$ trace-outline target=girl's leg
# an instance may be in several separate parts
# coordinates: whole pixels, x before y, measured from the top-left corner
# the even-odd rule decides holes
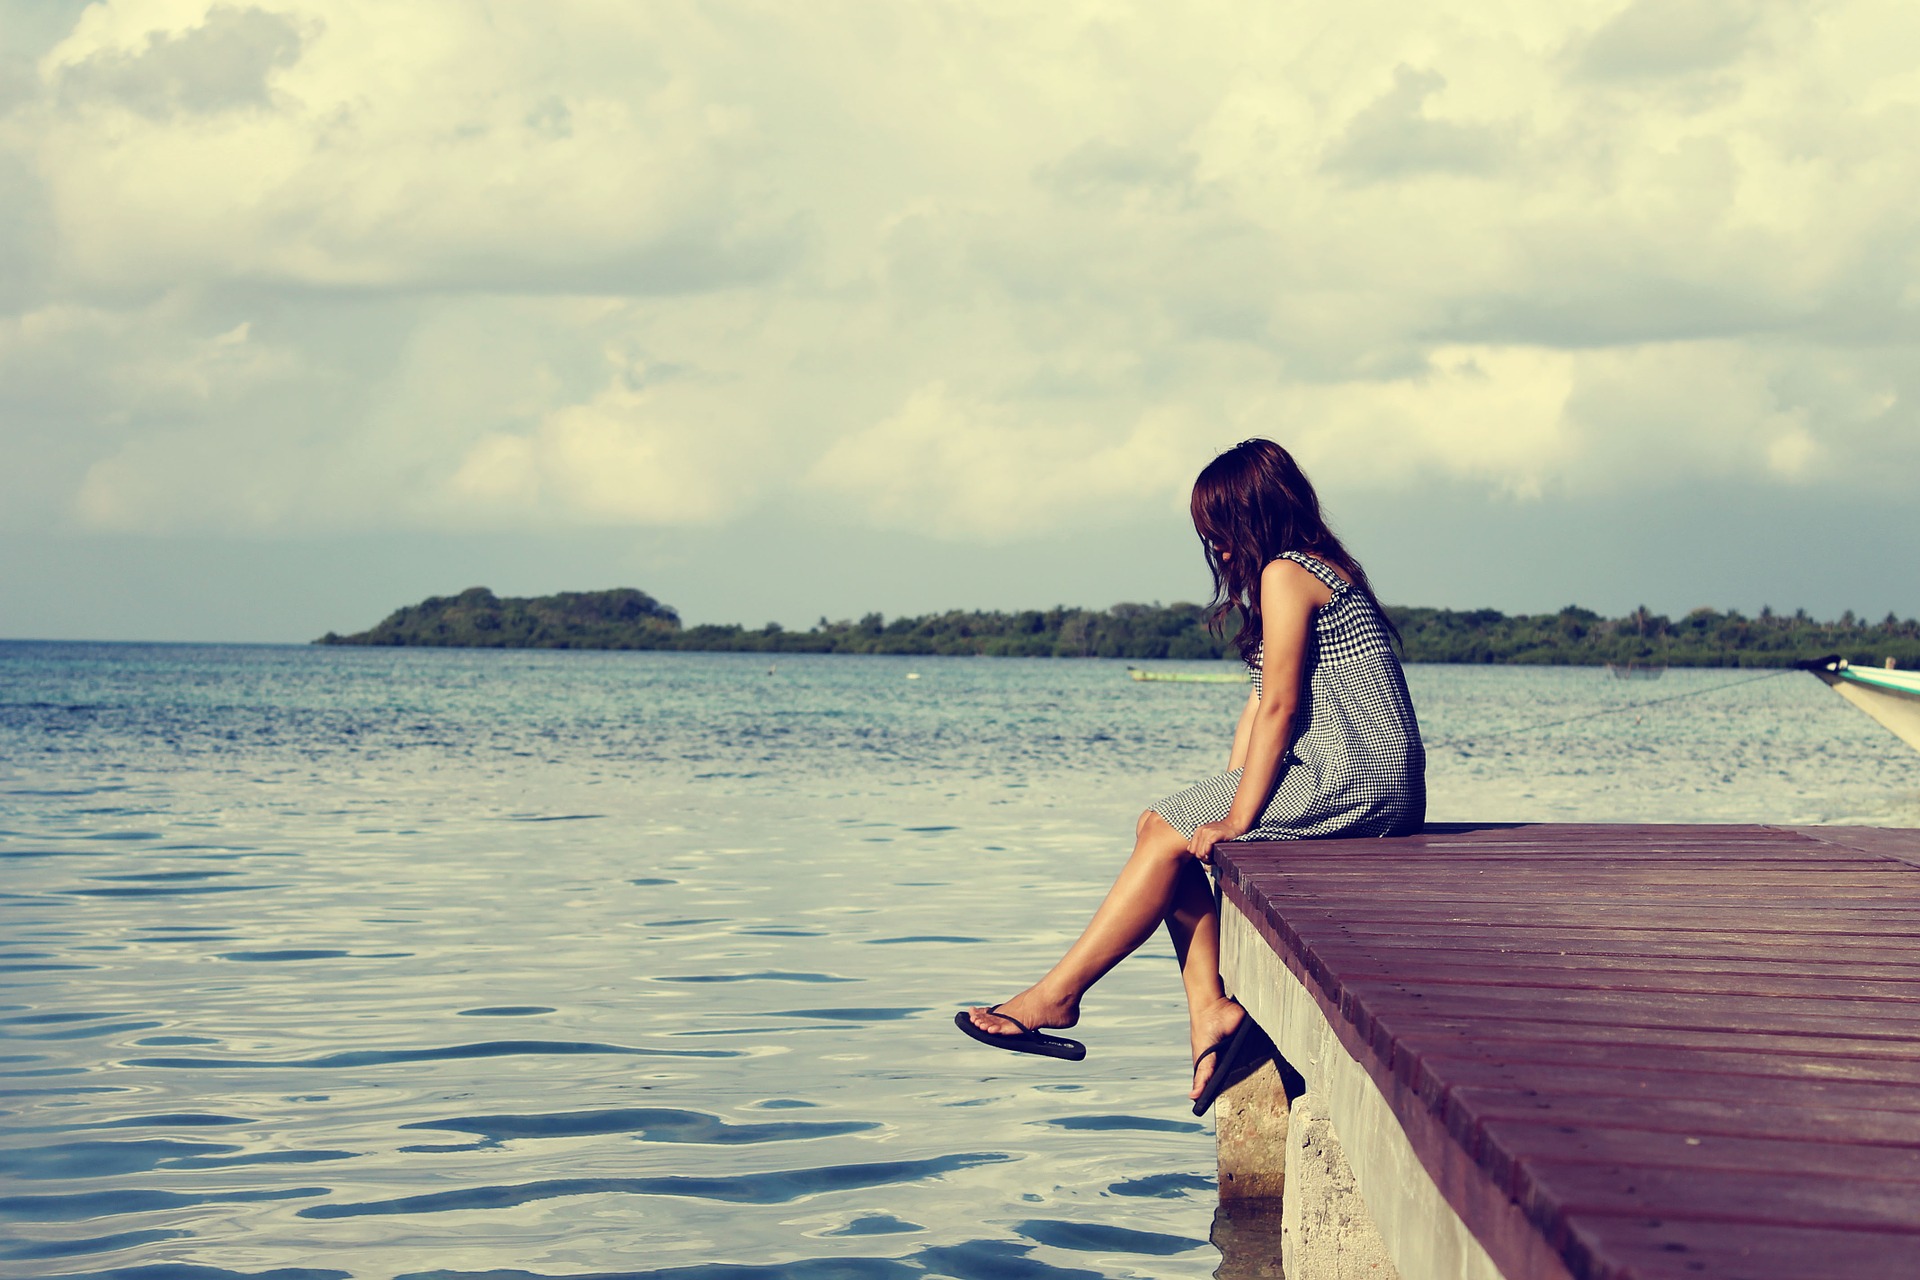
[[[1134,851],[1081,937],[1040,981],[998,1007],[1007,1015],[1032,1028],[1066,1028],[1076,1024],[1082,995],[1166,921],[1180,955],[1197,1052],[1220,1037],[1212,1032],[1222,1024],[1228,1032],[1244,1014],[1225,997],[1219,982],[1217,916],[1205,874],[1187,849],[1187,839],[1156,813],[1148,812],[1139,823]],[[982,1007],[972,1010],[972,1022],[984,1031],[1018,1035],[1018,1028]]]
[[[1165,920],[1180,968],[1189,1009],[1192,1056],[1197,1059],[1202,1051],[1228,1037],[1247,1015],[1239,1005],[1226,996],[1219,968],[1219,917],[1212,886],[1197,861],[1191,861],[1183,869]],[[1197,1065],[1190,1097],[1197,1098],[1218,1063],[1216,1055]]]
[[[1194,860],[1182,872],[1175,886],[1175,893],[1164,918],[1180,970],[1189,1005],[1197,1007],[1226,998],[1219,970],[1219,923],[1212,888],[1205,871]]]
[[[1156,930],[1170,908],[1181,862],[1194,862],[1183,836],[1156,814],[1148,813],[1140,820],[1134,850],[1080,938],[1040,981],[998,1007],[1029,1027],[1069,1028],[1077,1022],[1080,999],[1087,989]],[[989,1032],[1018,1035],[1018,1028],[981,1007],[971,1013],[975,1025]]]

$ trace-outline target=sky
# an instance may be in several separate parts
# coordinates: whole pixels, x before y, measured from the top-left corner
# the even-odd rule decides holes
[[[1125,3],[362,0],[0,0],[0,638],[294,641],[367,627],[399,605],[481,584],[507,595],[637,586],[696,620],[804,626],[823,616],[1203,598],[1207,579],[1184,505],[1193,476],[1217,450],[1259,434],[1292,448],[1388,602],[1514,611],[1726,608],[1920,614],[1920,6],[1901,0],[1353,0],[1349,3]]]

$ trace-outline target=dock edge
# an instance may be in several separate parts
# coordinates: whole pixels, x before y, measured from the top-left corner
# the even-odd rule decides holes
[[[1502,1272],[1437,1187],[1368,1071],[1347,1051],[1317,1001],[1229,895],[1221,895],[1221,970],[1227,989],[1270,1035],[1281,1054],[1306,1082],[1308,1107],[1328,1120],[1386,1252],[1402,1280],[1507,1280]],[[1305,1191],[1290,1160],[1285,1195],[1290,1199]],[[1289,1204],[1286,1217],[1295,1221],[1307,1206]],[[1300,1280],[1311,1280],[1311,1266]]]

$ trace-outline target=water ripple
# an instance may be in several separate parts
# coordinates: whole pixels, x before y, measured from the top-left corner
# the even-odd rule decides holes
[[[416,1062],[487,1058],[520,1055],[566,1056],[600,1054],[670,1058],[726,1058],[740,1056],[736,1051],[712,1050],[668,1050],[586,1042],[554,1041],[496,1041],[417,1050],[372,1050],[344,1051],[312,1058],[284,1060],[205,1058],[154,1058],[129,1060],[128,1066],[197,1070],[208,1068],[254,1069],[287,1069],[302,1068],[335,1069]]]
[[[119,1141],[77,1141],[7,1151],[7,1162],[12,1176],[30,1180],[77,1177],[107,1177],[150,1171],[184,1157],[225,1155],[241,1149],[234,1145],[159,1139]]]
[[[1179,1198],[1189,1193],[1210,1194],[1215,1192],[1217,1184],[1215,1179],[1192,1174],[1166,1173],[1127,1179],[1111,1184],[1107,1189],[1108,1193],[1116,1196],[1150,1198]]]
[[[84,1273],[70,1273],[59,1276],[54,1280],[350,1280],[350,1273],[338,1270],[300,1267],[274,1269],[258,1272],[240,1272],[218,1267],[196,1264],[165,1263],[136,1266]]]
[[[828,1237],[879,1235],[917,1232],[925,1230],[921,1225],[903,1221],[889,1214],[868,1214],[855,1219],[841,1227],[824,1233]]]
[[[986,938],[958,935],[910,935],[862,940],[864,945],[888,945],[929,943],[936,944],[974,944],[986,942]]]
[[[23,1041],[61,1041],[94,1038],[154,1028],[165,1024],[155,1021],[98,1024],[81,1027],[70,1027],[61,1030],[31,1035],[14,1034],[7,1038]]]
[[[750,973],[665,975],[653,979],[660,982],[694,984],[733,983],[762,981],[808,983],[843,983],[860,981],[858,979],[829,974],[769,970]]]
[[[216,1127],[246,1124],[252,1122],[247,1118],[214,1113],[180,1112],[127,1117],[74,1127],[87,1128],[158,1127]]]
[[[958,1245],[929,1247],[914,1255],[914,1259],[934,1275],[962,1280],[1106,1280],[1108,1273],[1053,1265],[1031,1256],[1031,1247],[995,1240],[973,1240]]]
[[[74,1011],[30,1014],[0,1019],[0,1026],[49,1025],[116,1017],[133,1016],[133,1010],[105,1010],[101,1011]]]
[[[68,896],[96,898],[141,898],[198,896],[255,892],[267,889],[285,888],[281,883],[260,885],[184,885],[173,887],[135,887],[56,889],[51,892]]]
[[[117,1251],[164,1240],[188,1237],[192,1234],[183,1230],[151,1229],[71,1240],[27,1241],[0,1244],[0,1260],[43,1260]]]
[[[20,1221],[75,1221],[121,1214],[139,1213],[210,1204],[258,1202],[306,1198],[329,1194],[328,1187],[299,1187],[290,1189],[218,1191],[201,1194],[134,1189],[49,1195],[0,1196],[0,1219]]]
[[[509,1139],[632,1133],[649,1142],[728,1145],[773,1142],[835,1136],[871,1130],[880,1127],[872,1122],[791,1122],[735,1124],[703,1112],[661,1108],[630,1108],[538,1114],[511,1114],[459,1117],[401,1125],[402,1129],[443,1130],[476,1134],[494,1143]]]
[[[789,1203],[821,1194],[922,1180],[973,1167],[1015,1159],[1004,1153],[970,1153],[911,1161],[865,1163],[724,1176],[673,1175],[656,1177],[555,1179],[508,1186],[479,1186],[381,1201],[315,1205],[299,1211],[301,1217],[319,1219],[508,1208],[540,1200],[595,1194],[624,1194],[683,1197],[731,1203],[768,1205]]]
[[[769,1012],[762,1016],[846,1022],[898,1021],[927,1011],[927,1007],[852,1007],[848,1008],[821,1008]]]
[[[1045,1219],[1031,1219],[1016,1224],[1014,1229],[1019,1233],[1044,1245],[1069,1250],[1099,1253],[1117,1252],[1158,1256],[1169,1256],[1202,1247],[1207,1242],[1160,1233],[1142,1231],[1102,1224]]]
[[[1128,1115],[1077,1115],[1051,1118],[1042,1122],[1048,1126],[1065,1130],[1122,1131],[1127,1130],[1174,1133],[1195,1133],[1206,1132],[1203,1125],[1187,1121]]]
[[[395,1280],[925,1280],[930,1272],[907,1261],[874,1257],[811,1258],[773,1264],[707,1263],[643,1271],[625,1270],[613,1273],[547,1275],[521,1270],[458,1271],[440,1270],[406,1273]],[[968,1280],[977,1276],[984,1280],[994,1272],[935,1272]],[[1000,1273],[1018,1278],[1022,1272]]]

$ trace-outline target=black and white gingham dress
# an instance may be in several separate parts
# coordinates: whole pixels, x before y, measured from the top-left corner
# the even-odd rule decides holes
[[[1301,565],[1332,590],[1330,602],[1316,611],[1307,640],[1301,695],[1293,723],[1295,733],[1258,826],[1240,838],[1247,840],[1281,840],[1344,836],[1386,836],[1419,831],[1425,816],[1424,751],[1403,671],[1390,646],[1388,632],[1374,602],[1314,557],[1292,551],[1280,557]],[[1226,818],[1242,774],[1236,770],[1206,779],[1156,802],[1151,808],[1189,838],[1198,826]],[[1248,664],[1256,694],[1261,693],[1261,652]]]

